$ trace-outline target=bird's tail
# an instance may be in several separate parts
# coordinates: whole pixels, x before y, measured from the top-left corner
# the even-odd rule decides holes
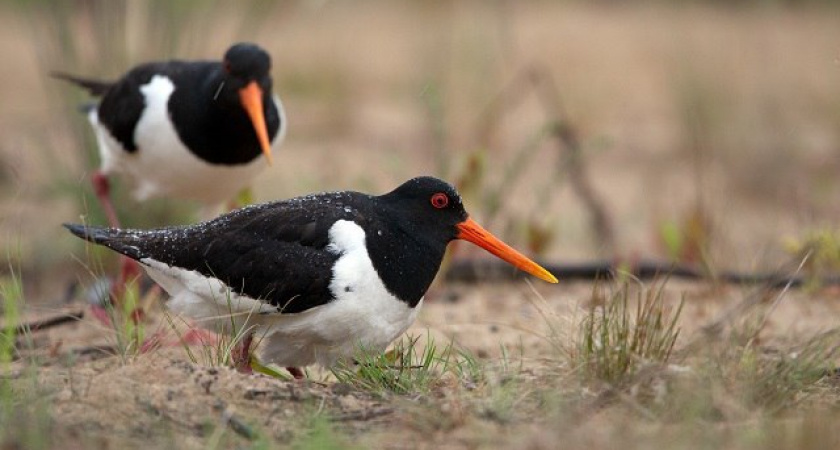
[[[113,86],[113,82],[99,80],[87,79],[82,78],[62,72],[57,71],[53,71],[49,74],[54,78],[70,82],[87,90],[92,95],[97,97],[102,96]]]
[[[113,250],[136,260],[142,258],[140,250],[136,244],[135,239],[130,231],[123,230],[112,228],[89,226],[86,225],[66,223],[62,225],[75,235],[90,242],[105,246]]]

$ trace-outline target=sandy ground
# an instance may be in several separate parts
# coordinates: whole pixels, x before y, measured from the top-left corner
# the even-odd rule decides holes
[[[366,447],[413,448],[421,441],[420,448],[507,446],[539,446],[554,440],[552,425],[543,418],[528,416],[530,409],[523,409],[505,421],[482,413],[482,404],[491,402],[467,380],[447,378],[445,384],[425,395],[403,396],[364,391],[335,381],[329,372],[310,367],[306,381],[283,380],[259,374],[246,375],[211,362],[202,346],[192,347],[193,363],[161,314],[160,305],[152,304],[146,324],[147,335],[157,334],[171,344],[139,355],[129,352],[128,357],[110,356],[91,347],[114,348],[114,332],[88,315],[80,321],[31,335],[35,351],[23,352],[40,360],[36,377],[46,396],[56,426],[53,438],[71,443],[78,448],[168,446],[179,448],[205,448],[215,442],[224,447],[262,441],[278,443],[303,442],[316,416],[340,433],[341,438]],[[449,342],[475,356],[491,378],[504,357],[515,370],[517,382],[552,385],[550,378],[564,363],[564,352],[573,350],[577,336],[573,333],[587,309],[593,284],[580,282],[553,287],[515,283],[477,285],[456,283],[432,291],[419,319],[408,334],[434,340],[439,346]],[[784,294],[760,336],[763,351],[772,353],[823,331],[835,328],[840,306],[837,293],[807,294],[795,291]],[[724,321],[725,329],[740,326],[744,317],[729,310],[747,298],[753,291],[732,286],[717,288],[673,281],[665,289],[666,306],[674,308],[682,297],[686,298],[677,349],[704,336],[701,329],[723,317],[737,319],[732,323]],[[585,430],[611,430],[624,419],[607,410],[581,423]],[[583,448],[594,439],[609,447],[612,438],[577,432],[575,448]],[[17,362],[12,373],[24,385],[31,383],[25,363]],[[779,292],[772,292],[767,299],[774,302]]]

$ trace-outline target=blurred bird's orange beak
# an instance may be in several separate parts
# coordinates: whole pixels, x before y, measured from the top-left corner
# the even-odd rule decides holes
[[[516,267],[549,283],[558,283],[558,279],[545,269],[503,242],[475,222],[470,218],[468,218],[456,226],[459,232],[456,238],[468,241],[481,247],[496,256]]]
[[[264,115],[262,96],[263,98],[263,92],[256,81],[252,81],[239,91],[240,100],[252,123],[256,133],[263,153],[268,161],[270,166],[272,163],[271,149],[269,141],[267,127]]]

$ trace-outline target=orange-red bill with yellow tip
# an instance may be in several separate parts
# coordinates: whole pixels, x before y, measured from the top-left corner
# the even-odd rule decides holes
[[[256,81],[252,81],[239,91],[240,100],[254,127],[263,153],[268,161],[270,166],[272,162],[271,148],[269,141],[267,127],[264,115],[262,98],[263,92]]]
[[[525,256],[506,244],[479,225],[469,217],[466,220],[457,225],[459,232],[456,238],[468,241],[481,247],[496,256],[516,267],[547,282],[554,283],[558,283],[558,279],[545,269]]]

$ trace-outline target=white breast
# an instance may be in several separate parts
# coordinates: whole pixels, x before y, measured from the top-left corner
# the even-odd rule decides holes
[[[175,197],[195,200],[208,205],[215,205],[231,199],[241,190],[251,184],[255,176],[268,165],[263,158],[257,158],[248,164],[234,166],[212,165],[195,156],[180,140],[168,114],[167,104],[175,88],[171,80],[165,76],[157,75],[139,89],[144,97],[146,106],[135,128],[134,137],[139,151],[129,154],[99,121],[96,109],[92,110],[89,117],[97,136],[101,160],[101,170],[106,174],[119,173],[129,178],[134,187],[133,194],[136,199],[141,201],[154,197]],[[285,138],[286,120],[282,104],[276,96],[274,100],[280,116],[281,128],[272,144],[274,152]]]
[[[381,352],[414,322],[422,301],[414,308],[392,295],[383,284],[372,264],[365,245],[364,229],[352,221],[340,220],[329,229],[330,242],[327,249],[340,256],[333,268],[333,275],[329,288],[336,299],[327,304],[296,314],[257,313],[274,309],[257,300],[231,293],[220,280],[195,272],[173,267],[148,258],[141,260],[152,277],[172,296],[168,306],[175,312],[197,320],[205,327],[230,332],[231,316],[236,328],[254,327],[258,339],[263,341],[262,355],[265,360],[283,366],[304,366],[316,363],[331,367],[339,358],[352,356],[360,347]]]
[[[305,366],[316,362],[324,366],[332,366],[339,358],[352,356],[360,347],[375,351],[382,351],[414,322],[423,300],[414,309],[388,292],[375,270],[369,257],[365,244],[364,230],[354,222],[342,220],[335,223],[329,231],[330,241],[329,250],[341,255],[334,267],[330,289],[336,299],[330,303],[298,314],[285,316],[270,327],[263,354],[266,359],[285,366]]]

